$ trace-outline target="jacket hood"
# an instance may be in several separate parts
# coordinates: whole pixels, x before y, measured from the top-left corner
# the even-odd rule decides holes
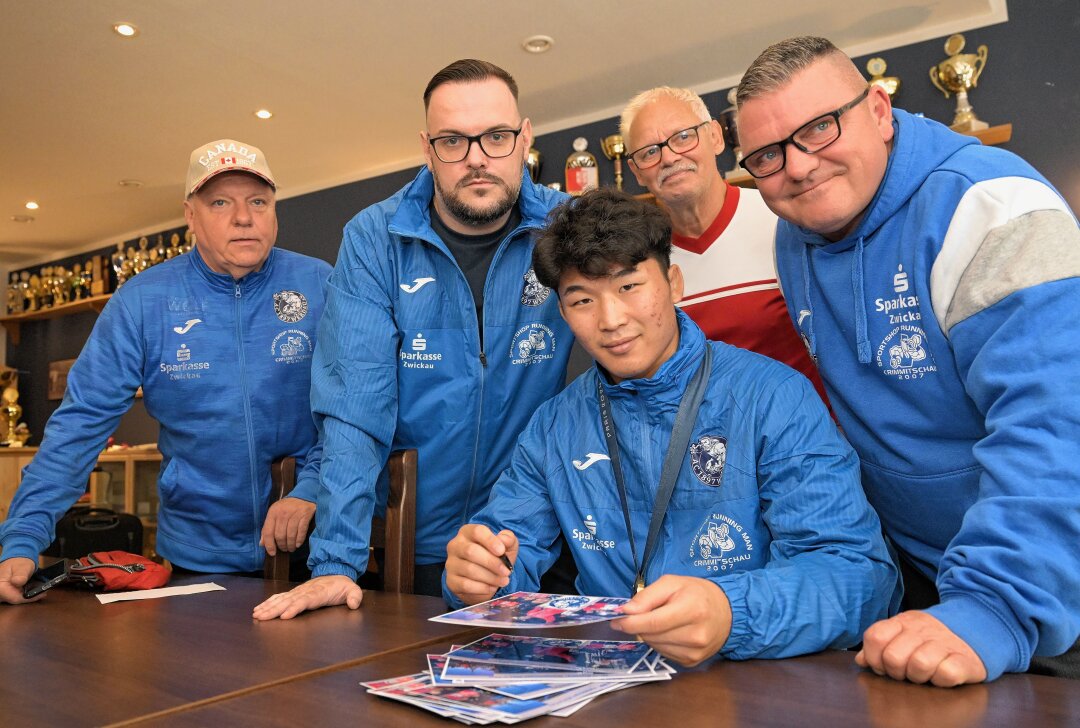
[[[851,266],[851,279],[858,361],[864,365],[871,362],[871,346],[867,333],[864,279],[864,258],[866,245],[872,243],[876,233],[905,206],[931,173],[962,148],[979,142],[973,137],[952,133],[939,123],[895,108],[893,114],[894,139],[883,179],[857,227],[843,239],[833,242],[815,232],[794,225],[781,219],[778,228],[778,237],[784,233],[791,234],[796,231],[795,238],[805,242],[801,247],[802,290],[805,309],[812,314],[814,305],[810,295],[809,248],[815,247],[826,253],[837,254],[853,251]],[[817,343],[812,321],[804,333],[812,358],[817,358]]]

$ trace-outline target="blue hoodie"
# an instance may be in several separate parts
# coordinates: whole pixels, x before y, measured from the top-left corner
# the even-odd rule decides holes
[[[346,225],[337,264],[330,280],[326,315],[322,320],[312,376],[312,405],[326,439],[316,529],[310,543],[313,575],[342,574],[354,578],[366,568],[371,515],[385,506],[385,466],[391,450],[417,448],[418,470],[415,554],[418,565],[445,562],[445,546],[463,523],[486,503],[490,487],[507,464],[514,442],[537,407],[562,387],[573,337],[559,314],[556,297],[536,280],[531,267],[531,233],[544,223],[546,214],[567,196],[532,183],[524,173],[518,202],[522,221],[500,244],[488,272],[484,290],[483,350],[473,298],[465,277],[449,249],[430,227],[429,209],[435,192],[432,174],[424,167],[413,181],[392,197],[362,211]]]
[[[318,483],[319,451],[309,405],[310,365],[330,267],[325,261],[274,248],[261,269],[237,280],[209,269],[196,251],[162,263],[127,281],[109,300],[69,375],[64,401],[49,420],[40,450],[25,470],[8,518],[0,527],[3,558],[20,556],[34,559],[52,541],[56,521],[85,490],[88,473],[141,385],[147,412],[161,424],[158,445],[162,454],[156,551],[172,562],[200,572],[261,570],[265,554],[258,541],[268,507],[271,461],[289,455],[299,459],[295,496],[314,502]]]
[[[983,146],[932,121],[894,110],[895,136],[885,178],[856,228],[837,243],[783,221],[777,231],[778,266],[789,311],[821,371],[835,412],[862,461],[864,486],[890,537],[906,558],[937,585],[942,603],[927,610],[977,651],[991,680],[1006,671],[1025,671],[1033,655],[1058,655],[1071,646],[1080,632],[1080,405],[1080,370],[1074,361],[1080,293],[1080,236],[1076,220],[1058,193],[1035,170],[1010,152]]]
[[[731,633],[720,654],[728,658],[783,657],[855,645],[868,625],[888,614],[891,600],[899,601],[898,577],[881,535],[880,524],[858,484],[858,457],[841,437],[808,379],[772,359],[718,342],[707,342],[699,328],[681,310],[679,347],[651,378],[603,384],[612,407],[638,559],[646,541],[663,461],[681,399],[708,346],[714,351],[710,379],[646,576],[648,584],[667,573],[711,579],[724,590],[732,609]],[[630,596],[636,571],[600,417],[596,386],[601,372],[595,365],[539,410],[519,440],[511,465],[495,485],[489,505],[472,519],[497,532],[506,527],[518,536],[520,547],[509,585],[498,594],[537,589],[540,577],[558,555],[557,536],[562,531],[580,571],[576,587],[583,595]],[[444,597],[461,606],[444,584]]]

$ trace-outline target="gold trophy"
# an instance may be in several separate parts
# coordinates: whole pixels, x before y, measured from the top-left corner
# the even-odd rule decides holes
[[[606,157],[614,162],[615,181],[616,189],[622,190],[623,175],[622,170],[622,157],[626,152],[626,148],[623,137],[619,134],[613,134],[601,139],[601,147]]]
[[[10,275],[10,283],[7,290],[7,314],[12,315],[22,312],[22,303],[21,292],[19,287],[18,274],[13,271]]]
[[[987,123],[977,119],[968,100],[968,89],[976,87],[978,79],[985,66],[988,50],[986,45],[980,45],[975,54],[962,54],[965,42],[963,34],[954,34],[947,39],[944,48],[949,57],[929,70],[930,80],[948,99],[950,90],[957,96],[956,114],[950,128],[959,132],[966,133],[989,128]]]
[[[539,183],[543,160],[541,152],[534,147],[529,149],[525,159],[525,166],[533,183]]]
[[[115,277],[117,289],[125,283],[130,276],[130,262],[126,252],[124,242],[122,241],[117,243],[117,249],[111,256],[111,262]]]
[[[870,59],[866,64],[866,68],[871,77],[868,82],[872,85],[880,85],[894,102],[901,84],[899,77],[893,76],[885,76],[887,65],[885,59],[878,57]]]
[[[24,409],[18,403],[19,393],[15,387],[10,385],[5,388],[1,396],[3,404],[2,408],[7,421],[7,431],[4,439],[1,444],[8,447],[22,447],[31,436],[24,423],[18,423]]]
[[[133,262],[133,275],[136,275],[146,270],[151,264],[150,253],[148,249],[149,242],[147,237],[143,235],[138,242],[139,247],[138,251],[134,251],[130,248],[128,249],[129,255]]]

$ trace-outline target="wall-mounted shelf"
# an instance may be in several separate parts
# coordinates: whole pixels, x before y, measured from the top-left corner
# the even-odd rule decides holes
[[[41,309],[35,311],[16,314],[0,318],[0,322],[7,331],[8,341],[17,346],[20,341],[20,324],[25,322],[51,319],[91,311],[99,314],[113,294],[104,294]]]
[[[1012,129],[1011,123],[999,125],[990,127],[986,129],[970,133],[969,135],[977,137],[984,145],[997,145],[1007,142],[1011,139]]]

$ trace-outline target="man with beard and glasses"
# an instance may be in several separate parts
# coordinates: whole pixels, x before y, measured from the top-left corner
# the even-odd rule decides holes
[[[313,579],[287,593],[275,595],[254,610],[255,619],[290,618],[305,610],[342,603],[357,609],[363,594],[355,579],[366,569],[371,515],[385,507],[385,466],[391,450],[418,449],[415,592],[439,596],[447,541],[486,504],[492,484],[508,464],[515,441],[537,407],[562,388],[572,337],[548,288],[538,285],[531,266],[531,235],[565,196],[531,182],[525,174],[524,160],[532,141],[531,123],[517,109],[517,84],[506,71],[486,61],[458,60],[435,74],[424,92],[427,127],[420,135],[426,163],[414,180],[394,196],[359,213],[347,226],[330,286],[312,373],[312,408],[325,441],[318,506],[321,516],[310,542]]]

